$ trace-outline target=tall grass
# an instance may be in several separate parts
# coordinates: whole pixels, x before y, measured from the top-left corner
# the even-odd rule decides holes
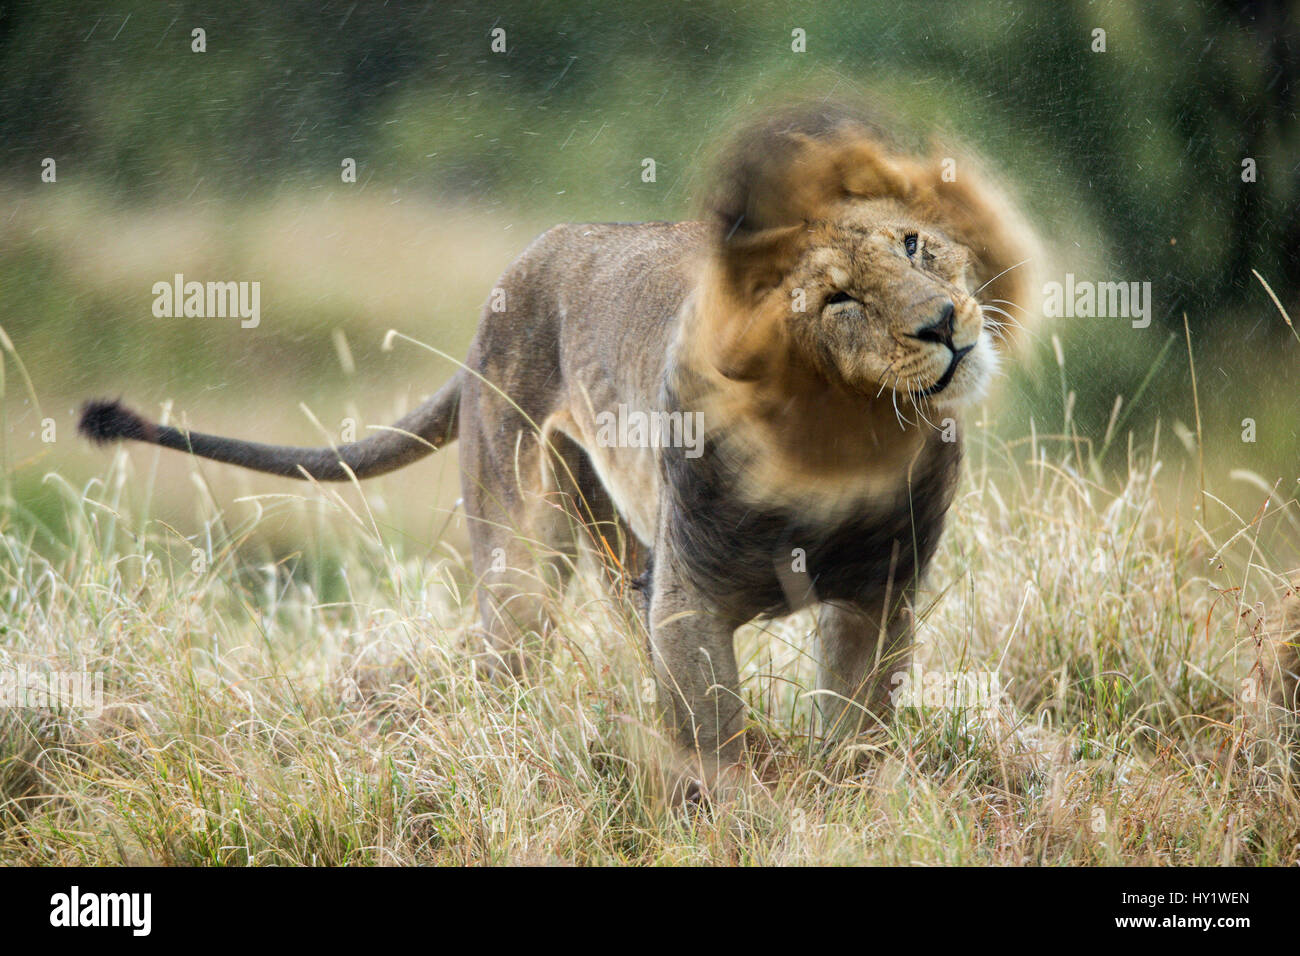
[[[1291,507],[1261,482],[1254,515],[1208,517],[1185,510],[1162,475],[1158,432],[1141,453],[1129,442],[1127,473],[1112,482],[1091,473],[1073,441],[998,442],[975,430],[969,466],[918,616],[918,665],[931,673],[996,672],[1006,695],[994,705],[902,707],[887,728],[845,747],[818,740],[813,705],[812,619],[804,615],[745,629],[738,639],[754,789],[733,802],[688,815],[671,807],[662,779],[664,756],[636,614],[587,562],[567,594],[554,596],[559,633],[547,665],[526,685],[490,682],[475,669],[471,573],[446,541],[427,554],[340,497],[318,491],[259,500],[243,519],[222,513],[198,486],[204,519],[193,537],[151,518],[143,481],[120,452],[101,480],[75,488],[53,473],[70,529],[60,548],[33,548],[34,532],[10,514],[0,535],[0,667],[103,673],[104,710],[0,709],[0,863],[328,864],[635,863],[1279,864],[1300,862],[1300,808],[1285,752],[1251,717],[1250,684],[1300,537]],[[242,545],[266,522],[292,520],[301,531],[303,551],[262,565]]]
[[[567,594],[552,595],[559,630],[547,666],[526,685],[491,683],[476,671],[472,576],[456,546],[464,537],[432,486],[455,471],[451,453],[378,483],[337,493],[261,479],[146,448],[119,452],[104,473],[71,434],[75,400],[105,390],[172,399],[208,431],[244,434],[256,414],[259,439],[299,440],[298,406],[408,381],[426,392],[449,367],[381,365],[378,341],[397,313],[411,331],[468,336],[481,292],[534,227],[478,215],[437,210],[399,220],[361,199],[292,217],[260,211],[228,231],[178,215],[137,223],[115,209],[109,219],[134,230],[130,242],[82,242],[88,215],[75,195],[59,206],[19,208],[8,238],[43,225],[0,258],[9,334],[0,368],[0,677],[20,669],[102,674],[104,710],[0,707],[0,863],[365,864],[412,863],[1298,863],[1300,815],[1289,756],[1257,714],[1282,594],[1296,567],[1300,538],[1293,484],[1225,466],[1290,467],[1294,393],[1249,367],[1258,384],[1215,412],[1212,388],[1239,369],[1195,340],[1206,420],[1193,432],[1168,413],[1178,444],[1147,423],[1175,399],[1141,400],[1173,346],[1159,352],[1127,403],[1115,402],[1101,440],[1090,444],[1069,380],[1114,382],[1117,356],[1145,362],[1135,340],[1115,338],[1108,352],[1089,328],[1081,365],[1069,370],[1058,346],[1060,435],[972,428],[966,473],[919,610],[917,665],[939,675],[995,673],[1007,694],[995,706],[905,706],[885,728],[844,748],[820,741],[814,716],[813,622],[807,614],[745,629],[738,638],[752,773],[762,786],[703,815],[671,808],[661,777],[665,758],[636,612],[587,561]],[[172,274],[174,245],[193,246],[180,260],[278,288],[281,311],[257,343],[232,329],[161,328],[147,310],[150,282]],[[327,372],[346,322],[362,379]],[[1259,419],[1262,452],[1243,456],[1232,427],[1246,414]],[[120,347],[64,358],[87,327]],[[1203,501],[1201,476],[1184,471],[1199,451],[1216,452]],[[61,416],[57,448],[34,438],[42,415]]]

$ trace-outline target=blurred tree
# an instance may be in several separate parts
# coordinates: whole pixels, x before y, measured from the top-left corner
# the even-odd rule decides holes
[[[1296,121],[1300,15],[1290,0],[1160,0],[1042,4],[1026,0],[983,0],[937,14],[918,5],[871,9],[858,4],[757,2],[738,8],[721,0],[628,7],[581,0],[468,4],[458,9],[440,4],[121,2],[0,2],[0,172],[17,183],[34,183],[42,157],[58,158],[61,177],[89,177],[129,198],[189,196],[198,186],[244,199],[337,172],[341,155],[359,155],[380,183],[539,204],[563,193],[563,216],[679,215],[688,209],[677,179],[718,125],[745,109],[756,89],[883,89],[918,120],[937,113],[1011,167],[1056,217],[1051,233],[1069,232],[1070,201],[1080,200],[1103,226],[1117,278],[1153,280],[1161,294],[1157,320],[1178,327],[1184,308],[1195,323],[1259,298],[1250,270],[1260,270],[1289,304],[1300,302],[1300,129]],[[652,204],[631,173],[649,143],[667,174]],[[793,27],[807,31],[808,53],[791,52]],[[506,53],[490,51],[490,30],[506,29]],[[207,53],[189,51],[194,28],[207,31]],[[1258,182],[1242,182],[1242,160],[1256,162]],[[1095,29],[1107,30],[1106,53],[1091,49]]]

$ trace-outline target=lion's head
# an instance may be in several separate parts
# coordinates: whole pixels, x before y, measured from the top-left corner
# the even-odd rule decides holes
[[[909,413],[968,404],[983,396],[997,367],[997,352],[1016,330],[1027,304],[1034,241],[1010,203],[987,183],[971,159],[908,155],[888,145],[871,123],[838,108],[785,112],[740,136],[709,199],[717,231],[715,258],[702,289],[708,321],[700,342],[710,364],[731,381],[782,381],[781,394],[791,391],[791,377],[821,380],[848,393],[890,402],[903,421]]]
[[[838,380],[851,390],[877,395],[893,392],[911,402],[928,399],[935,406],[973,401],[983,395],[996,366],[992,329],[973,293],[971,252],[935,226],[920,221],[898,202],[881,200],[845,203],[827,219],[809,225],[803,236],[804,249],[768,296],[793,303],[783,323],[785,336],[829,379]]]

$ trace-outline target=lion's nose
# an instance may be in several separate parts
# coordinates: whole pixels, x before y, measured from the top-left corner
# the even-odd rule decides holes
[[[913,337],[922,341],[943,344],[953,349],[953,339],[955,316],[955,304],[951,301],[947,301],[941,308],[939,319],[913,333]]]

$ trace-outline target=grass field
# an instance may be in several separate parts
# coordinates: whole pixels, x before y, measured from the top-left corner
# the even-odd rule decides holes
[[[1280,631],[1279,606],[1300,561],[1291,352],[1248,364],[1200,342],[1202,416],[1193,412],[1186,351],[1140,333],[1062,329],[1065,345],[1037,342],[1037,358],[969,428],[966,474],[919,611],[920,673],[995,681],[1005,695],[975,703],[932,695],[849,748],[816,739],[810,616],[745,629],[739,639],[754,790],[708,814],[686,815],[669,806],[642,631],[631,607],[588,560],[568,594],[553,597],[561,630],[547,668],[528,686],[492,684],[476,674],[472,575],[464,563],[454,450],[375,483],[327,492],[142,447],[105,454],[72,434],[78,400],[117,393],[151,413],[173,400],[179,417],[205,430],[294,443],[316,441],[342,418],[389,422],[451,372],[446,362],[421,349],[379,351],[390,326],[461,355],[480,300],[502,267],[541,227],[466,209],[392,207],[384,196],[288,198],[281,207],[130,210],[75,193],[50,200],[16,194],[0,231],[0,326],[6,330],[0,388],[0,674],[88,674],[102,678],[102,707],[0,706],[0,863],[351,864],[434,863],[721,863],[1276,864],[1300,862],[1300,801],[1279,729],[1260,719],[1259,691]],[[149,287],[175,266],[266,283],[267,316],[255,335],[230,324],[159,323],[149,312]],[[1091,423],[1075,405],[1074,382],[1090,383]],[[1259,443],[1242,444],[1238,421],[1258,419]],[[1107,389],[1138,381],[1120,407]],[[1279,321],[1261,290],[1261,323]],[[46,416],[57,424],[57,441],[41,439]]]
[[[1259,677],[1300,532],[1296,513],[1264,484],[1254,489],[1258,513],[1205,523],[1188,507],[1163,505],[1158,447],[1131,453],[1126,480],[1101,485],[1049,439],[1009,444],[975,433],[968,471],[921,610],[919,663],[927,673],[996,673],[1005,696],[990,705],[902,707],[890,726],[851,746],[826,747],[815,737],[809,617],[745,629],[739,641],[753,775],[764,785],[706,814],[684,814],[666,804],[661,751],[636,616],[589,566],[558,604],[560,639],[545,671],[528,686],[492,684],[475,673],[470,576],[449,538],[426,552],[347,499],[311,490],[208,512],[207,535],[191,540],[148,515],[149,474],[133,474],[121,453],[101,479],[79,488],[55,478],[71,537],[54,555],[31,547],[35,533],[9,521],[0,542],[3,667],[103,674],[103,712],[21,708],[0,710],[0,863],[334,864],[631,863],[1283,864],[1300,862],[1300,804],[1283,752],[1250,716],[1252,678]],[[289,516],[304,532],[301,552],[261,566],[239,558],[257,525]]]

